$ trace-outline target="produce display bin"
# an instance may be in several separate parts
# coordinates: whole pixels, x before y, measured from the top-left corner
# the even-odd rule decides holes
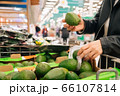
[[[46,51],[51,52],[55,52],[68,51],[70,47],[71,46],[65,45],[46,45],[42,46],[38,49],[41,51],[45,52]]]
[[[25,56],[34,55],[40,53],[39,46],[29,46],[23,45],[25,46],[0,46],[0,58],[10,57],[11,54],[22,54],[20,55]]]
[[[102,69],[98,70],[96,74],[97,75],[90,76],[79,80],[120,80],[120,69],[117,68],[116,64],[119,63],[120,65],[120,59],[115,57],[104,54],[100,55],[103,56],[106,58],[106,62],[103,63],[106,65],[106,69]],[[108,67],[110,63],[111,61],[113,65],[114,63],[114,66],[112,67]],[[100,66],[99,67],[101,68],[101,64],[102,62],[100,57],[99,64]]]

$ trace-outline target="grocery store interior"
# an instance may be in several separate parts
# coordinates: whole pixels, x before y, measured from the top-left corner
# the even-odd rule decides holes
[[[76,58],[77,54],[75,51],[81,48],[82,45],[87,44],[92,41],[94,40],[94,34],[82,34],[78,35],[76,31],[72,31],[66,30],[68,29],[64,27],[65,22],[61,21],[66,18],[66,14],[70,12],[76,14],[80,14],[81,18],[85,20],[89,20],[94,19],[94,17],[100,8],[103,1],[104,0],[0,0],[0,80],[32,80],[36,79],[36,75],[38,80],[62,80],[66,79],[71,80],[76,80],[80,79],[87,80],[96,80],[96,72],[101,69],[97,67],[100,61],[100,57],[95,61],[97,62],[92,62],[92,66],[85,62],[83,62],[84,65],[84,63],[89,66],[88,70],[90,74],[86,73],[81,73],[88,69],[83,69],[82,71],[78,71],[80,66],[77,61],[75,61],[79,59]],[[113,73],[107,72],[109,73],[103,74],[98,78],[102,80],[118,79],[118,77],[115,78],[114,73]],[[115,59],[114,57],[106,55],[104,55],[106,59],[111,58],[116,60],[113,60],[113,64],[119,63],[120,61]],[[20,76],[20,72],[24,72],[24,79]],[[62,69],[60,70],[56,69],[57,66],[57,68],[62,67],[67,69]],[[56,77],[52,77],[52,74],[55,74]],[[3,74],[4,72],[4,79],[1,74]],[[106,69],[110,69],[106,65]],[[29,74],[33,75],[31,76],[33,77],[29,77]],[[72,62],[74,63],[66,65],[71,62]],[[31,71],[34,73],[29,73],[29,71]],[[13,73],[12,76],[8,74]],[[73,73],[69,72],[73,70]],[[66,74],[67,77],[65,78],[65,74]],[[78,62],[81,63],[81,60]],[[104,62],[108,63],[109,61]],[[67,62],[64,60],[68,60]],[[43,62],[45,63],[40,63]],[[65,71],[67,70],[68,72]]]

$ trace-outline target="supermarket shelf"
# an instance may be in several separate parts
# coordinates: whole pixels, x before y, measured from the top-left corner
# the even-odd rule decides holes
[[[38,46],[27,46],[29,45],[25,46],[26,45],[22,46],[0,46],[1,48],[5,48],[9,47],[7,48],[14,47],[22,47],[29,48],[40,47]]]
[[[1,15],[1,18],[5,18],[16,19],[14,18],[21,19],[25,19],[21,17],[2,17]]]
[[[0,11],[0,13],[5,14],[27,14],[27,12],[22,12],[10,11],[12,12],[8,11],[9,12],[5,11]]]
[[[7,1],[0,1],[0,4],[6,4],[19,5],[27,5],[27,3],[25,2],[17,2],[9,1],[11,2]]]
[[[9,52],[9,53],[37,53],[41,51],[18,51],[16,52],[13,51]],[[0,52],[1,53],[8,53],[8,52]]]
[[[27,22],[0,22],[1,23],[6,23],[15,24],[19,24],[17,23],[22,24],[27,24]]]

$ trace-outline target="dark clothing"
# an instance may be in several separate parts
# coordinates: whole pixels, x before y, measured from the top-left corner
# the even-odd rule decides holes
[[[38,37],[40,35],[38,35],[41,29],[37,26],[35,27],[36,31],[36,36]]]
[[[95,33],[95,40],[100,39],[101,41],[103,52],[103,54],[106,54],[120,58],[120,1],[118,1],[118,2],[113,8],[114,2],[116,0],[103,0],[103,1],[102,5],[100,9],[96,15],[93,20],[84,20],[85,22],[85,30],[82,32],[86,34],[87,33]],[[108,31],[107,37],[103,37],[104,35],[104,25],[106,21],[110,16],[110,21]],[[102,64],[102,68],[105,68],[105,66],[106,65]],[[120,68],[120,63],[119,66]]]
[[[47,37],[48,36],[48,32],[47,28],[43,28],[42,32],[43,36],[43,37]]]
[[[61,31],[62,31],[62,38],[68,38],[69,36],[69,31],[67,30],[68,29],[63,27]]]
[[[36,33],[37,33],[41,30],[40,27],[36,26],[35,29],[36,27]]]

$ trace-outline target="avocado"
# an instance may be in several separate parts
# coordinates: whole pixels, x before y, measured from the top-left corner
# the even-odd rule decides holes
[[[0,63],[0,65],[3,65],[5,63]]]
[[[41,62],[46,62],[47,58],[46,60],[46,56],[42,55],[44,56],[40,55],[38,57],[37,55],[36,62],[40,63]]]
[[[36,73],[37,78],[43,77],[48,71],[50,71],[51,68],[49,64],[48,63],[44,63],[43,62],[39,63],[36,67],[35,73]]]
[[[54,59],[48,59],[48,61],[46,62],[50,63],[55,62]]]
[[[45,55],[47,60],[52,59],[52,56],[49,54],[47,54]]]
[[[3,72],[0,72],[0,80],[4,80],[4,77],[7,75]]]
[[[68,71],[66,75],[66,79],[69,80],[78,80],[79,78],[79,77],[76,73],[72,71]]]
[[[76,59],[77,55],[77,54],[79,50],[75,50],[73,54],[73,58],[77,60],[77,57]]]
[[[45,80],[65,80],[65,75],[66,77],[65,71],[64,73],[63,69],[59,68],[55,68],[51,70],[42,78]]]
[[[33,61],[29,61],[28,64],[28,66],[30,66],[34,65],[34,62]]]
[[[66,23],[70,25],[71,26],[77,26],[81,21],[77,14],[70,12],[68,14],[67,12],[65,19]]]
[[[12,78],[12,80],[35,80],[36,76],[34,72],[29,70],[23,70],[23,71],[16,73]]]
[[[12,65],[13,67],[14,68],[15,68],[15,64],[13,63],[8,63],[8,65]]]
[[[62,51],[61,53],[60,51],[60,56],[68,56],[68,52],[64,51]]]
[[[89,76],[95,75],[97,73],[95,72],[83,72],[79,74],[79,77],[80,79],[85,78]]]
[[[92,67],[90,63],[86,61],[83,61],[82,63],[79,71],[80,73],[90,71],[91,72],[92,71]]]
[[[15,67],[23,67],[24,65],[20,63],[15,63]]]
[[[29,65],[29,61],[24,61],[21,63],[25,66],[28,66]]]
[[[7,74],[4,78],[4,80],[11,80],[11,79],[14,75],[18,73],[19,72],[14,72]]]
[[[62,67],[68,69],[70,71],[75,71],[77,67],[77,63],[78,65],[77,60],[73,59],[69,59],[62,61],[59,65],[59,67]]]
[[[64,72],[66,75],[68,71],[68,69],[64,68],[61,68]]]

